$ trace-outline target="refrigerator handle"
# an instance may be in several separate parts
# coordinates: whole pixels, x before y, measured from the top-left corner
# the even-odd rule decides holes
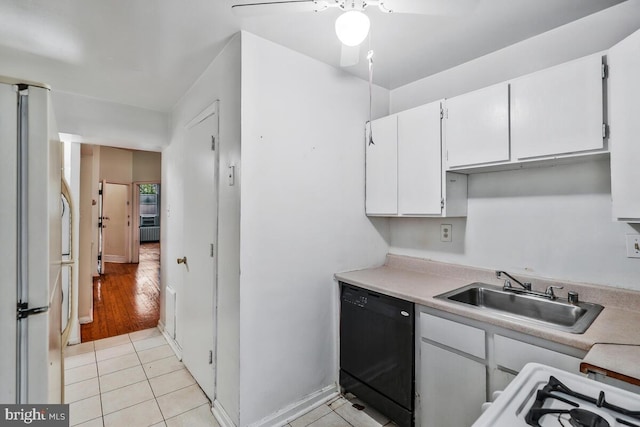
[[[27,318],[31,315],[43,313],[47,312],[49,310],[49,306],[46,306],[34,308],[28,308],[28,303],[24,302],[25,303],[17,303],[17,318],[18,320]]]

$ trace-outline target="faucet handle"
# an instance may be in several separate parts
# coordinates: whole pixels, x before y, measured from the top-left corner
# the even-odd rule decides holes
[[[550,298],[555,299],[554,289],[562,289],[565,287],[561,286],[548,286],[545,292],[545,295],[549,296]]]

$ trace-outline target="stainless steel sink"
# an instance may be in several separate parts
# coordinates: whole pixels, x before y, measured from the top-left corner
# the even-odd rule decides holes
[[[584,333],[602,310],[603,306],[596,304],[584,302],[579,302],[572,304],[560,301],[506,291],[499,287],[477,282],[437,296],[437,298],[487,311],[500,317],[507,317],[515,320],[532,323],[568,332],[579,334]]]

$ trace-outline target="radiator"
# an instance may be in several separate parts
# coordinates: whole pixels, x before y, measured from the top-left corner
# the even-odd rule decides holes
[[[167,292],[165,302],[166,300],[165,325],[165,330],[171,338],[175,339],[175,321],[176,299],[176,294],[175,290],[171,287],[167,285],[166,290]]]
[[[160,240],[160,226],[153,226],[151,227],[139,227],[140,233],[140,242],[155,242]]]

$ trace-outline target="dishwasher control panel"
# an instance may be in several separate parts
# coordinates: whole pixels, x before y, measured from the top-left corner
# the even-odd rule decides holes
[[[355,305],[359,307],[363,307],[367,305],[368,300],[367,296],[360,294],[351,292],[347,289],[345,289],[342,299],[343,302],[346,303]]]

